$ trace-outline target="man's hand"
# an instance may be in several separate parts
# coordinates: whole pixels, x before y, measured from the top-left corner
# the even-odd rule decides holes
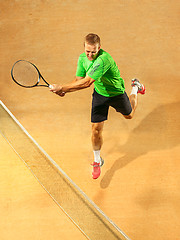
[[[65,95],[65,93],[66,92],[62,91],[62,86],[61,86],[57,84],[52,84],[50,88],[50,91],[62,97],[66,96]]]

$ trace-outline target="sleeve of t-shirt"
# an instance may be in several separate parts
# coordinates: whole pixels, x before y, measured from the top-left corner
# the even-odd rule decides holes
[[[84,67],[83,64],[83,58],[81,57],[79,57],[77,66],[76,75],[78,77],[85,77],[86,76],[86,72]]]
[[[98,59],[89,70],[88,69],[87,75],[93,79],[96,80],[100,79],[103,75],[107,72],[111,65],[110,65],[109,61],[105,61],[102,59]]]

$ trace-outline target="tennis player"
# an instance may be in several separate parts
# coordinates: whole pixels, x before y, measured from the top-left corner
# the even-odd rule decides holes
[[[92,164],[93,168],[92,175],[93,179],[97,179],[100,175],[102,166],[104,162],[101,157],[100,152],[103,142],[102,134],[103,130],[104,122],[107,120],[109,107],[113,107],[116,111],[120,113],[127,119],[132,119],[134,113],[137,106],[137,93],[145,94],[145,89],[144,85],[140,83],[138,79],[132,79],[132,90],[129,99],[125,91],[124,80],[120,77],[120,72],[115,62],[109,53],[101,49],[100,37],[96,34],[90,33],[85,37],[84,46],[85,52],[79,56],[75,80],[69,84],[63,85],[53,84],[50,90],[55,93],[62,97],[68,92],[72,92],[90,87],[94,82],[94,89],[92,101],[91,119],[92,125],[92,144],[94,155],[94,161]]]

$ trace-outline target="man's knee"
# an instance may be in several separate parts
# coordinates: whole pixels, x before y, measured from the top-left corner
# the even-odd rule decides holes
[[[132,119],[133,118],[133,114],[128,114],[130,115],[122,115],[127,119]]]
[[[103,129],[104,122],[99,122],[101,123],[93,123],[92,126],[92,134],[95,136],[97,136],[102,133]]]

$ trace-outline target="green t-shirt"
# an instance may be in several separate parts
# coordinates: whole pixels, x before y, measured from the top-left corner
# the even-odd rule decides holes
[[[85,53],[81,54],[78,60],[77,70],[76,72],[76,76],[81,77],[86,77],[87,74],[90,77],[95,80],[94,85],[96,92],[102,95],[107,97],[111,97],[119,95],[124,93],[125,89],[124,84],[124,80],[120,77],[120,73],[118,68],[115,62],[109,53],[101,49],[100,49],[99,53],[96,59],[92,61],[88,60],[88,59]]]

